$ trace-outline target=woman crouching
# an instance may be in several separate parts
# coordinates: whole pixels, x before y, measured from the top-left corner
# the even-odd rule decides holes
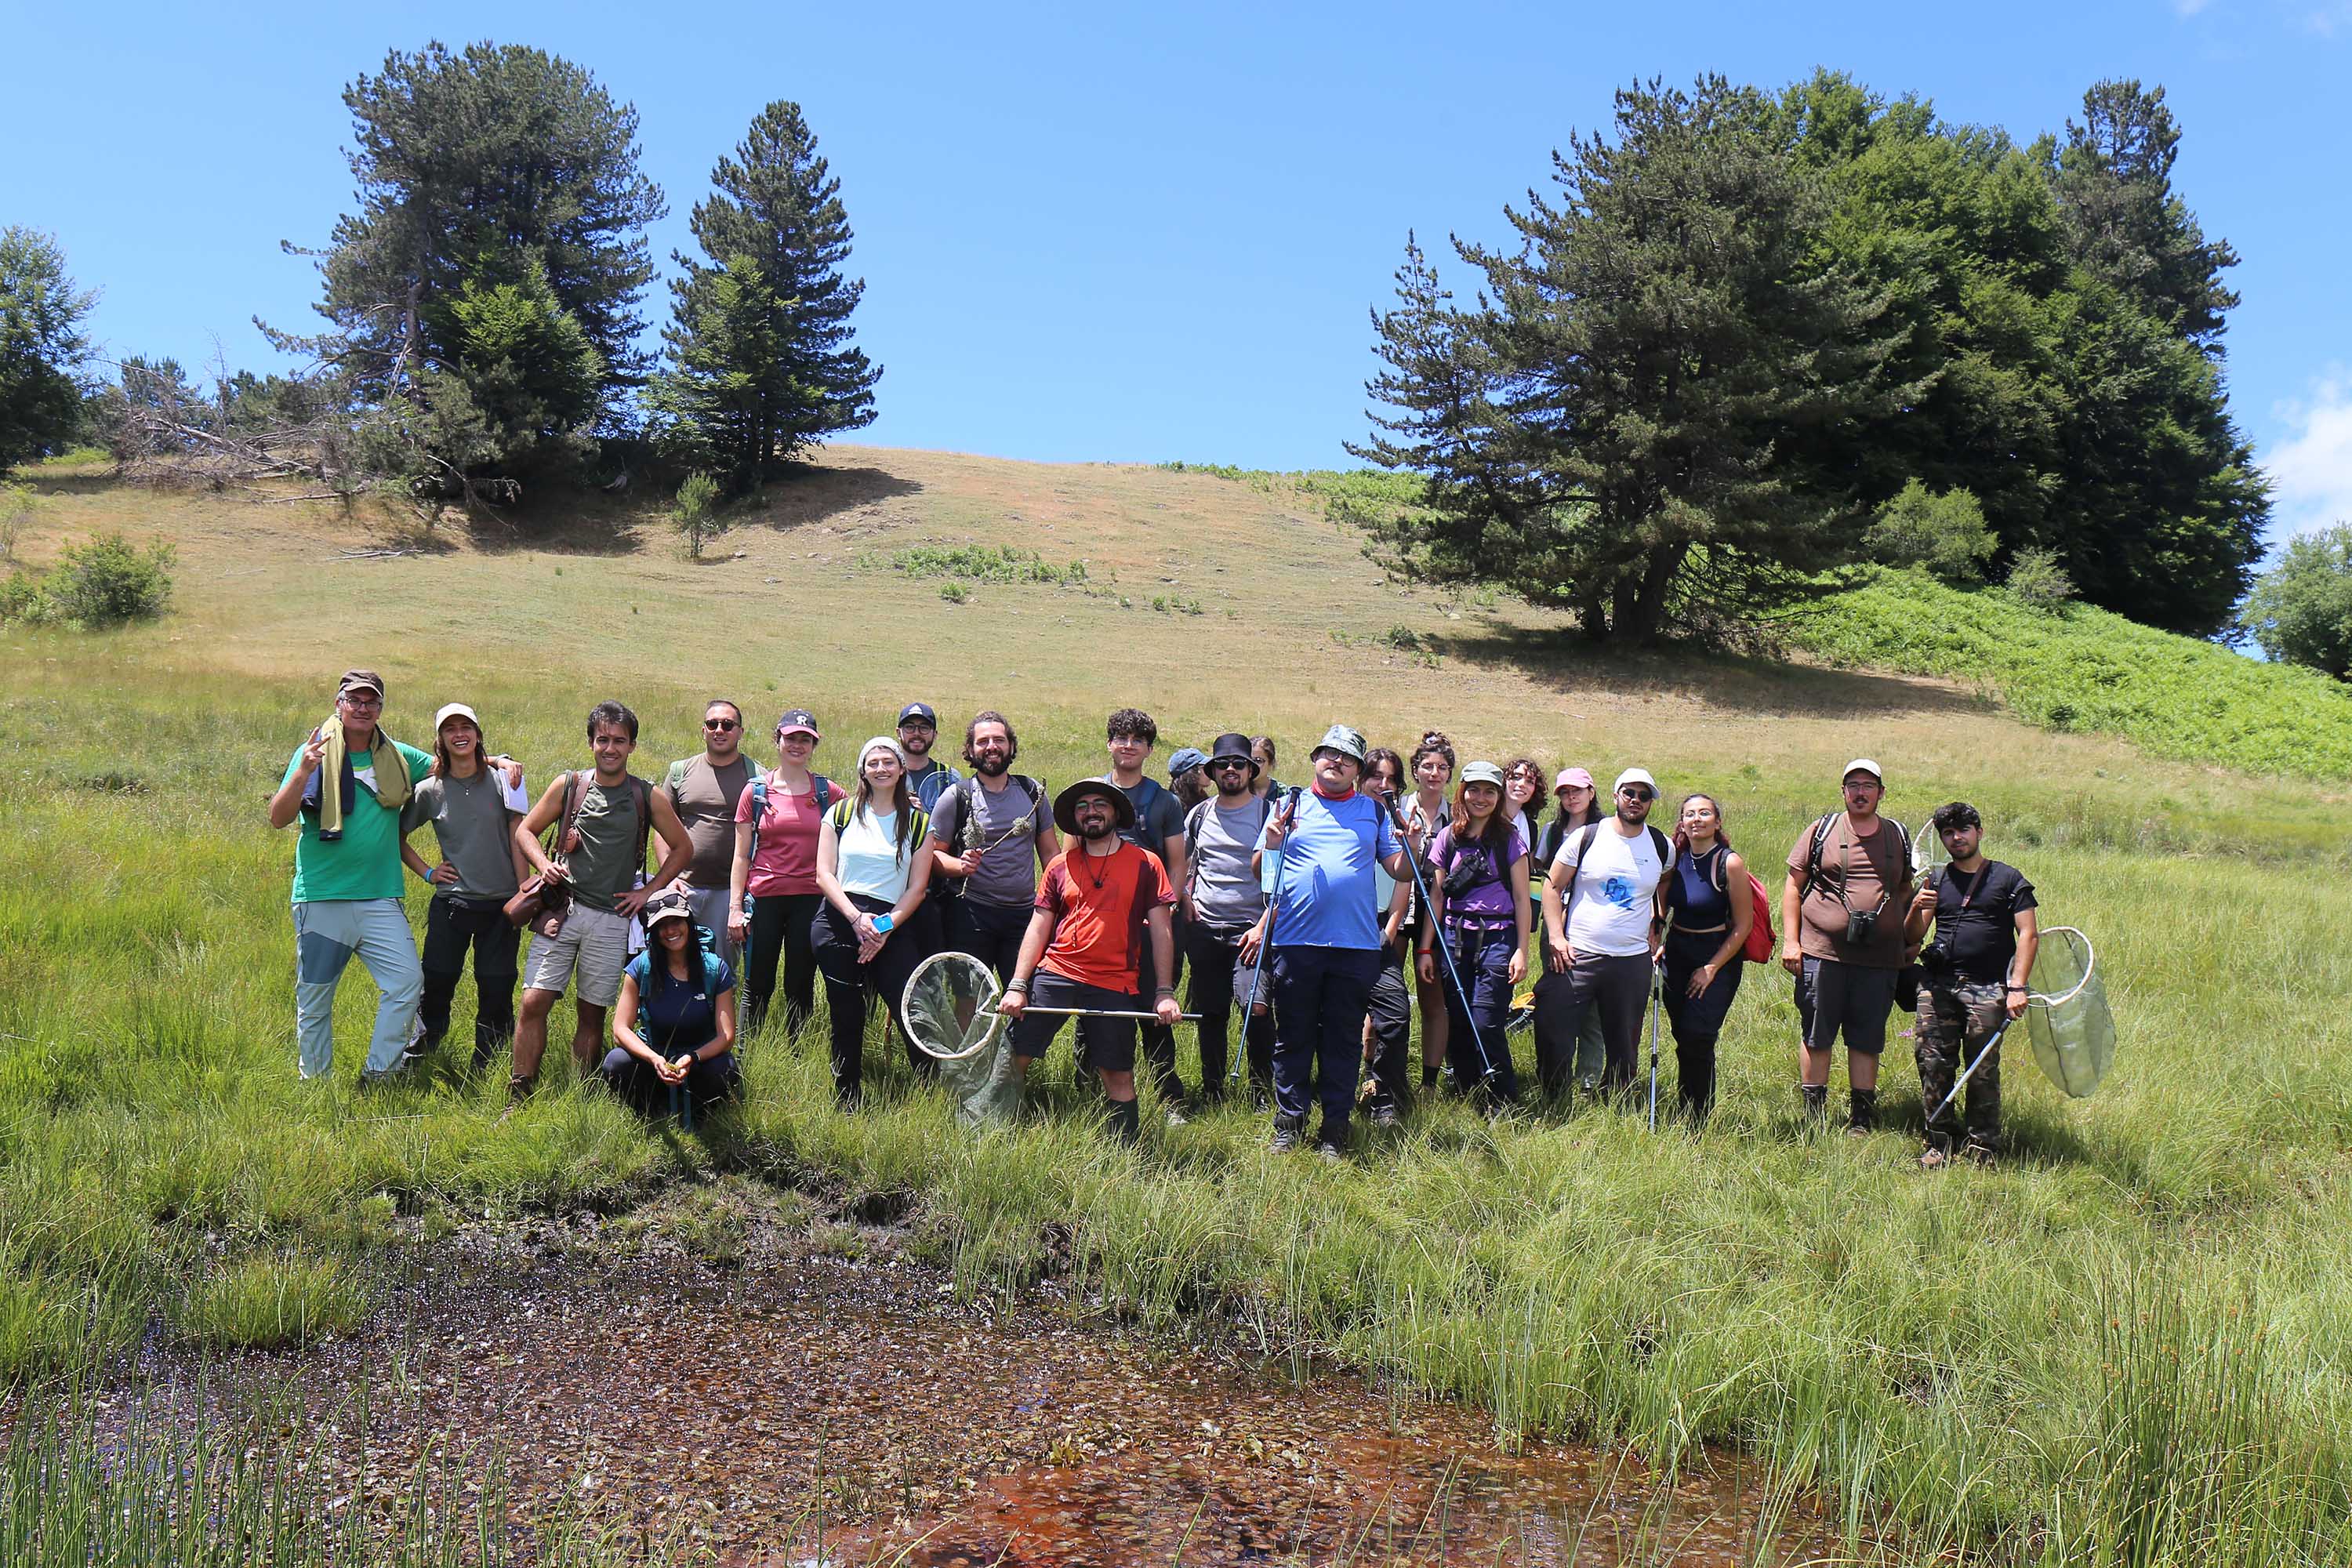
[[[643,910],[648,946],[625,967],[613,1021],[617,1046],[604,1059],[600,1075],[614,1092],[647,1114],[663,1114],[669,1107],[672,1090],[684,1088],[698,1115],[715,1102],[735,1096],[740,1082],[733,1050],[737,1029],[736,977],[697,927],[685,892],[672,887],[649,899]]]

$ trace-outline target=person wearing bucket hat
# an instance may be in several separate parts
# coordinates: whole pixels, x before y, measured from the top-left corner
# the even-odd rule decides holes
[[[928,818],[907,784],[907,755],[895,737],[877,734],[859,748],[857,784],[829,809],[820,823],[815,875],[824,900],[812,923],[812,948],[825,987],[830,1020],[830,1047],[837,1105],[847,1110],[862,1102],[865,1023],[876,1000],[884,1006],[919,1077],[936,1074],[937,1060],[918,1049],[898,1016],[908,976],[928,953],[917,916],[925,902],[934,858],[927,842]]]
[[[603,1058],[599,1076],[615,1093],[649,1116],[665,1110],[669,1089],[684,1088],[697,1113],[738,1091],[740,1079],[733,1050],[737,1028],[736,975],[716,947],[717,938],[697,920],[687,890],[671,886],[647,901],[643,913],[648,944],[625,968],[614,1020],[614,1047]]]
[[[1029,1006],[1129,1015],[1147,1008],[1141,993],[1143,952],[1154,952],[1160,973],[1172,969],[1171,917],[1176,894],[1158,858],[1124,839],[1120,826],[1132,823],[1132,808],[1124,792],[1108,779],[1086,779],[1068,785],[1055,799],[1055,822],[1072,842],[1046,870],[1015,967],[998,1007],[1013,1021],[1009,1049],[1014,1071],[1024,1079],[1068,1020],[1062,1011],[1028,1012]],[[1113,1136],[1131,1144],[1140,1136],[1135,1082],[1136,1020],[1131,1016],[1078,1017],[1076,1027],[1108,1101]],[[1172,1026],[1180,1015],[1172,985],[1156,986],[1148,1006],[1163,1026]]]
[[[514,1033],[520,931],[503,913],[528,870],[511,832],[531,805],[519,765],[502,772],[486,754],[478,716],[467,703],[449,703],[436,712],[433,767],[401,812],[402,859],[432,887],[421,959],[423,991],[407,1054],[410,1062],[434,1053],[448,1031],[454,997],[471,952],[477,993],[472,1067],[477,1073],[486,1068]],[[428,867],[407,837],[429,822],[441,862]]]
[[[1172,886],[1182,889],[1189,878],[1182,826],[1184,812],[1174,793],[1149,776],[1145,767],[1159,737],[1155,720],[1145,711],[1129,707],[1111,712],[1106,722],[1106,737],[1110,768],[1105,777],[1118,786],[1133,810],[1121,837],[1159,858]],[[1152,1021],[1141,1026],[1142,1051],[1155,1089],[1173,1123],[1183,1121],[1187,1095],[1176,1069],[1173,1031]],[[1147,993],[1178,984],[1180,974],[1156,967],[1156,955],[1147,947],[1140,984]],[[1172,916],[1171,964],[1181,966],[1182,959],[1181,911]]]
[[[1647,821],[1658,790],[1649,771],[1635,766],[1619,774],[1613,790],[1615,813],[1609,820],[1578,828],[1564,838],[1547,879],[1543,895],[1548,972],[1535,988],[1535,1033],[1539,1084],[1549,1097],[1566,1093],[1577,1043],[1589,1012],[1600,1012],[1605,1055],[1601,1087],[1611,1093],[1630,1089],[1637,1075],[1641,1026],[1663,934],[1656,891],[1674,858],[1666,836]]]
[[[433,763],[428,753],[391,739],[379,725],[385,696],[383,679],[369,669],[352,669],[341,675],[332,712],[295,751],[268,806],[268,819],[274,829],[299,824],[291,900],[297,946],[296,1006],[299,1074],[308,1079],[326,1074],[333,1063],[332,1013],[337,989],[351,959],[356,955],[382,993],[362,1083],[378,1082],[400,1069],[424,984],[415,942],[402,903],[404,893],[400,814]]]
[[[730,933],[742,953],[742,1032],[748,1037],[761,1026],[782,973],[787,1033],[797,1033],[813,1010],[817,973],[812,943],[812,926],[824,900],[814,876],[821,821],[844,790],[811,765],[821,737],[814,715],[803,708],[790,708],[781,715],[772,730],[777,765],[754,776],[735,805],[735,851],[729,881]]]
[[[1269,908],[1254,937],[1270,951],[1276,1027],[1274,1148],[1286,1152],[1302,1142],[1308,1112],[1319,1100],[1323,1115],[1318,1143],[1326,1158],[1344,1158],[1370,996],[1381,963],[1381,930],[1375,868],[1401,879],[1412,873],[1393,813],[1356,790],[1368,749],[1361,732],[1345,724],[1333,724],[1310,754],[1315,782],[1311,791],[1289,790],[1260,835],[1256,865],[1271,893]]]
[[[1505,1033],[1515,987],[1525,977],[1528,917],[1525,848],[1504,814],[1506,774],[1495,763],[1478,761],[1463,768],[1450,819],[1431,847],[1432,918],[1417,942],[1416,968],[1430,984],[1446,984],[1454,1078],[1458,1084],[1484,1083],[1506,1103],[1517,1095],[1517,1079]],[[1442,937],[1451,956],[1452,976],[1444,973],[1446,956],[1436,950]]]
[[[1864,756],[1850,762],[1841,775],[1844,808],[1823,815],[1799,834],[1790,851],[1781,902],[1783,966],[1793,975],[1801,1024],[1800,1087],[1801,1112],[1811,1126],[1826,1121],[1829,1073],[1841,1033],[1846,1047],[1849,1089],[1848,1131],[1863,1136],[1876,1129],[1879,1063],[1898,977],[1908,954],[1903,920],[1913,895],[1910,838],[1901,824],[1878,813],[1885,786],[1879,763]]]
[[[1271,1012],[1262,1002],[1253,1004],[1248,988],[1249,968],[1242,958],[1245,939],[1263,915],[1266,898],[1252,865],[1256,840],[1274,805],[1251,788],[1260,771],[1247,737],[1236,731],[1218,736],[1205,767],[1217,793],[1193,807],[1184,821],[1189,875],[1179,903],[1187,910],[1184,958],[1191,972],[1185,1008],[1198,1016],[1196,1032],[1202,1066],[1202,1097],[1213,1100],[1221,1097],[1228,1075],[1230,1015],[1238,994],[1242,1003],[1244,1043],[1251,1083],[1259,1093],[1271,1093],[1273,1028]]]

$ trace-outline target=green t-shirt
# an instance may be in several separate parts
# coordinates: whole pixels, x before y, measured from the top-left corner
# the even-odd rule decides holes
[[[331,843],[320,840],[316,808],[304,807],[299,814],[292,895],[293,903],[357,900],[404,896],[404,870],[400,856],[400,813],[382,807],[367,780],[372,770],[359,770],[352,809],[346,815],[341,838]],[[412,788],[430,773],[432,755],[395,741],[394,744],[407,765]],[[302,749],[298,747],[282,776],[280,788],[299,773]],[[336,780],[320,777],[321,789],[339,787]]]

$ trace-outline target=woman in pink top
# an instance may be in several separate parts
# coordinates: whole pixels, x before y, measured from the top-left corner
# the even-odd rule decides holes
[[[842,792],[809,766],[820,735],[812,713],[795,708],[783,713],[775,727],[778,765],[754,777],[739,800],[736,815],[736,852],[730,878],[730,933],[744,954],[744,1037],[757,1031],[774,990],[780,956],[782,962],[788,1032],[798,1033],[813,1007],[816,970],[810,938],[811,922],[823,901],[815,879],[816,848],[823,813]]]

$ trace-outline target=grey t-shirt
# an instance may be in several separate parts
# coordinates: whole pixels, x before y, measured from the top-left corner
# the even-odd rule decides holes
[[[433,897],[503,903],[518,890],[510,826],[529,808],[529,796],[520,789],[509,790],[502,776],[482,766],[469,778],[429,776],[418,784],[402,812],[401,826],[404,835],[430,823],[442,860],[457,869],[459,879],[455,885],[435,884]]]
[[[681,770],[674,766],[671,773],[677,781],[668,793],[693,847],[693,858],[688,874],[690,884],[698,890],[724,890],[729,888],[734,857],[737,806],[754,774],[749,761],[740,756],[723,769],[714,769],[704,755],[688,760]]]
[[[1191,870],[1194,909],[1206,925],[1223,931],[1236,931],[1258,921],[1265,903],[1258,875],[1251,869],[1252,854],[1274,802],[1244,795],[1237,806],[1227,808],[1221,796],[1201,803],[1188,820],[1198,824]]]
[[[987,847],[980,869],[965,882],[965,896],[978,902],[998,907],[1028,908],[1036,892],[1035,844],[1040,825],[1050,823],[1051,802],[1043,782],[1009,775],[1003,790],[992,792],[977,780],[957,784],[940,795],[931,817],[930,837],[951,855],[961,856],[974,844]],[[977,838],[965,832],[963,801],[968,793],[977,804]],[[1032,786],[1038,792],[1034,805],[1030,791]]]
[[[610,912],[619,896],[632,888],[636,875],[644,869],[635,785],[646,781],[634,779],[610,790],[596,783],[593,772],[584,775],[574,826],[581,838],[580,847],[569,857],[568,867],[575,899],[585,907]]]

